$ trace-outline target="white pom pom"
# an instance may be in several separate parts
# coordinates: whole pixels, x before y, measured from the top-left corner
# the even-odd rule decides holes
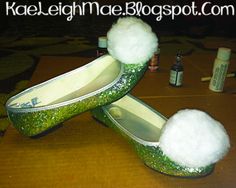
[[[186,109],[180,111],[171,117],[167,122],[162,132],[160,139],[160,147],[164,153],[172,160],[178,164],[187,167],[204,167],[211,164],[215,163],[224,157],[228,151],[230,147],[230,143],[229,138],[222,124],[212,118],[204,112],[197,110],[190,110]]]
[[[111,56],[123,63],[130,64],[142,63],[146,63],[153,55],[157,48],[158,44],[158,40],[156,36],[152,31],[151,27],[140,19],[133,17],[126,17],[124,18],[120,18],[112,27],[109,31],[107,35],[108,41],[108,50]]]

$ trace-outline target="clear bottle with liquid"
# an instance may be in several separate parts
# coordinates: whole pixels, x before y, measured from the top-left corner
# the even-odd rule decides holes
[[[180,53],[177,53],[176,57],[176,61],[175,62],[172,66],[170,72],[170,76],[169,83],[171,86],[178,87],[182,86],[183,82],[183,74],[184,70],[182,62],[182,57]]]

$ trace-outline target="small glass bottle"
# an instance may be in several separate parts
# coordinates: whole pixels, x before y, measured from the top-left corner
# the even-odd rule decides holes
[[[99,57],[107,53],[107,37],[106,36],[102,36],[98,38],[98,44],[97,53],[97,57]]]
[[[177,53],[176,57],[176,61],[172,66],[170,72],[170,76],[169,83],[171,86],[178,87],[182,86],[183,78],[183,73],[184,69],[181,61],[182,57],[181,57],[180,53]]]
[[[160,57],[160,48],[157,48],[157,50],[154,54],[150,61],[149,62],[149,66],[148,67],[151,72],[155,72],[159,69]]]

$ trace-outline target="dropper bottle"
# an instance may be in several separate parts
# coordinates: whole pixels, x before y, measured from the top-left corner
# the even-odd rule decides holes
[[[181,60],[182,62],[182,57],[180,53],[178,52],[176,56],[176,60],[175,62],[172,66],[170,72],[170,76],[169,83],[171,86],[178,87],[182,86],[183,78],[183,73],[184,69]]]

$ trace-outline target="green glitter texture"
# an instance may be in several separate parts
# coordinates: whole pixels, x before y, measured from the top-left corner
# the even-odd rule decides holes
[[[204,176],[212,172],[215,164],[204,167],[198,168],[192,168],[181,166],[177,164],[167,157],[158,146],[150,146],[144,145],[136,141],[130,137],[126,134],[113,123],[111,119],[104,113],[103,108],[99,107],[98,108],[91,110],[92,115],[98,120],[102,123],[109,127],[113,128],[115,131],[119,133],[128,140],[129,143],[131,144],[141,160],[149,167],[159,172],[173,176],[188,177],[199,177]]]
[[[74,103],[59,107],[54,107],[56,108],[42,110],[38,111],[31,108],[29,112],[21,111],[21,109],[11,110],[11,108],[7,108],[8,115],[14,127],[20,132],[24,135],[29,136],[34,136],[39,134],[79,114],[94,108],[108,104],[109,104],[119,99],[128,93],[137,83],[140,80],[147,68],[147,64],[145,63],[143,64],[123,64],[123,73],[118,81],[113,85],[109,88],[95,95]]]

